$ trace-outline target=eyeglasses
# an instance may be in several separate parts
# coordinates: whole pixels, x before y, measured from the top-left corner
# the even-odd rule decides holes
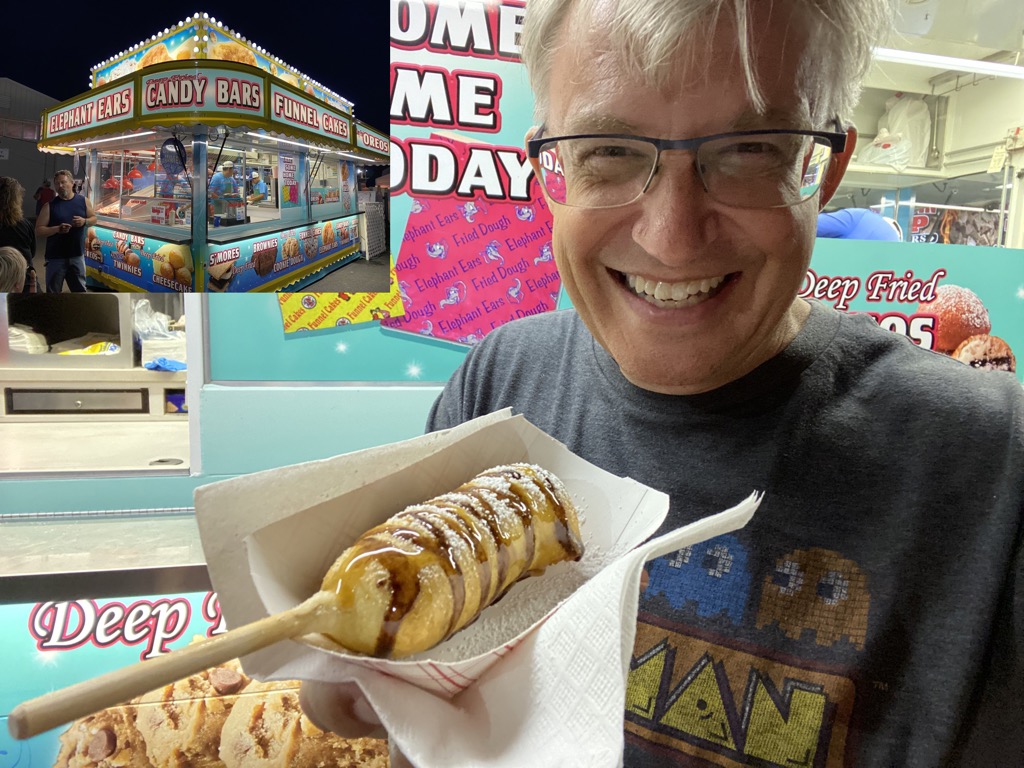
[[[742,208],[770,208],[794,206],[813,197],[823,182],[833,154],[844,152],[847,134],[840,132],[773,129],[725,133],[691,139],[669,140],[623,134],[591,134],[534,138],[527,143],[529,157],[539,159],[541,183],[549,199],[557,204],[578,208],[595,209],[625,206],[635,201],[649,189],[659,172],[661,153],[666,150],[689,151],[695,153],[695,168],[704,189],[713,199],[727,206]]]

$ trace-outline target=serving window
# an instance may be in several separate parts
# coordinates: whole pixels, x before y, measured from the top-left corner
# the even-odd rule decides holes
[[[208,228],[212,235],[224,227],[260,227],[270,222],[306,221],[309,192],[309,161],[305,153],[284,151],[278,148],[274,139],[257,139],[250,142],[231,140],[222,146],[211,142],[208,152],[207,182],[208,186]]]
[[[186,146],[185,166],[180,173],[170,174],[160,165],[157,146],[103,149],[97,153],[98,172],[95,209],[97,214],[127,222],[140,222],[184,229],[190,228],[192,211],[192,162],[190,149]]]
[[[312,165],[309,195],[314,219],[321,220],[328,218],[352,215],[358,212],[357,190],[358,186],[356,165],[352,161],[338,158],[337,153],[327,152],[311,160]]]
[[[180,136],[184,156],[162,157],[164,143],[174,135],[165,131],[148,132],[147,137],[125,136],[115,143],[98,147],[93,155],[96,165],[94,202],[97,213],[123,223],[144,224],[142,229],[174,243],[191,236],[193,207],[200,197],[194,187],[205,174],[208,242],[228,242],[241,236],[331,219],[352,216],[358,213],[358,166],[354,160],[340,152],[253,132],[232,132],[222,126],[213,130],[205,148],[206,169],[195,176],[195,157],[202,158],[190,136]]]

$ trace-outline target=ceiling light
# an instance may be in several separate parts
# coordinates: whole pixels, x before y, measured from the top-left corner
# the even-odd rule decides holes
[[[265,139],[269,139],[313,150],[318,150],[322,148],[316,146],[269,135],[251,132],[247,132],[247,135]]]
[[[82,142],[68,145],[72,147],[80,147],[94,144],[107,142],[121,139],[128,140],[144,136],[155,134],[157,131],[148,131],[139,133],[95,140]]]
[[[1024,67],[1015,65],[983,60],[967,59],[938,55],[883,48],[874,48],[874,60],[879,61],[909,64],[959,72],[980,74],[1011,78],[1024,79]]]

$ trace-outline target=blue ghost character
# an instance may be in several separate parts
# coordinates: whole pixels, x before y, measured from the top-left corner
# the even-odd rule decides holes
[[[750,591],[752,579],[747,567],[748,556],[745,548],[734,536],[724,535],[656,559],[648,565],[649,582],[644,596],[663,595],[673,608],[681,609],[689,602],[693,602],[698,616],[713,617],[723,613],[735,624],[740,624]]]

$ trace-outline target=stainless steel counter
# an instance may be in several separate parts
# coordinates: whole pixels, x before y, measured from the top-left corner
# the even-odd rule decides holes
[[[38,602],[136,594],[157,594],[205,590],[210,588],[197,526],[191,509],[140,510],[0,516],[0,603]]]

